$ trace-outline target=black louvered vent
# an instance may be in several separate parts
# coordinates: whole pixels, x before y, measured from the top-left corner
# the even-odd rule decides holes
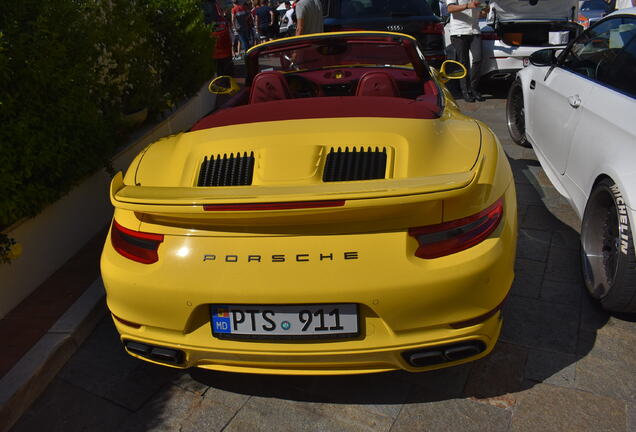
[[[379,149],[377,146],[374,150],[370,146],[366,150],[363,148],[358,150],[354,147],[350,149],[346,146],[344,150],[338,146],[338,149],[331,148],[330,152],[328,153],[323,174],[323,182],[381,179],[385,178],[387,159],[387,155],[386,148]]]
[[[234,153],[219,155],[212,155],[209,159],[205,157],[200,169],[197,186],[236,186],[251,185],[252,181],[254,165],[254,153],[247,154],[245,151],[242,156],[239,152],[235,157]]]

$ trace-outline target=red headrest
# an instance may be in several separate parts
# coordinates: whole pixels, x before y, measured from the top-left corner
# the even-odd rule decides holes
[[[280,72],[272,71],[267,71],[258,73],[253,79],[250,90],[249,103],[251,104],[255,103],[286,99],[290,98],[290,94],[286,79]]]
[[[384,72],[375,71],[373,72],[368,72],[361,77],[356,90],[356,96],[374,96],[399,97],[399,91],[393,78],[388,74]]]

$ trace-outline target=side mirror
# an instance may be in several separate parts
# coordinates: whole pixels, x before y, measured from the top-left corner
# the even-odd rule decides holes
[[[211,81],[208,87],[210,93],[219,95],[224,94],[232,95],[236,93],[241,89],[235,79],[230,76],[224,75],[216,78]]]
[[[452,79],[459,79],[463,78],[467,75],[467,71],[466,67],[459,62],[454,60],[447,60],[442,63],[439,72],[440,80],[445,83]]]
[[[556,56],[557,51],[563,50],[560,48],[547,48],[536,51],[529,56],[529,61],[532,65],[540,67],[548,66],[552,66],[556,64],[557,54]]]

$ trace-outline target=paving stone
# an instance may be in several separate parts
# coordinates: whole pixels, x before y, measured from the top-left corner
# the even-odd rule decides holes
[[[543,279],[543,275],[545,270],[545,263],[521,258],[517,258],[515,264],[515,278],[512,285],[510,293],[511,296],[516,296],[527,297],[537,299],[540,297],[541,287]]]
[[[524,371],[527,358],[527,350],[520,346],[499,342],[493,351],[487,356],[475,362],[466,383],[464,395],[501,408],[508,408],[515,405],[516,400],[515,393],[523,388],[524,378]]]
[[[628,403],[627,406],[627,431],[635,431],[636,429],[636,404],[632,403]]]
[[[421,375],[427,374],[413,374],[405,372],[387,372],[389,373],[366,374],[346,376],[331,376],[317,377],[305,391],[315,396],[312,400],[330,403],[343,404],[359,409],[393,418],[397,417],[402,406],[407,400],[411,388],[415,381],[422,380]]]
[[[579,254],[573,250],[554,246],[551,246],[548,258],[545,275],[545,279],[561,282],[571,282],[581,284],[582,280],[581,266]]]
[[[415,387],[409,397],[407,402],[412,403],[441,400],[462,397],[466,383],[473,367],[475,363],[471,362],[456,366],[427,372],[408,374],[406,375],[409,382]]]
[[[272,398],[252,397],[230,422],[224,430],[228,432],[235,431],[328,431],[389,431],[394,418],[377,414],[347,405],[327,404],[312,402],[302,402]]]
[[[542,205],[542,197],[544,193],[542,189],[537,189],[533,184],[527,183],[517,183],[516,185],[517,201],[526,204]]]
[[[453,399],[442,401],[419,404],[411,404],[404,407],[392,428],[390,432],[412,431],[508,431],[511,417],[511,411],[498,408],[466,399]]]
[[[59,377],[98,396],[106,398],[120,405],[132,410],[136,410],[166,384],[178,378],[180,371],[166,367],[152,364],[132,357],[125,352],[110,318],[105,318],[88,339],[60,372]]]
[[[576,374],[576,362],[579,358],[573,354],[567,354],[550,351],[538,350],[530,350],[528,354],[528,358],[525,369],[525,378],[531,380],[566,387],[574,387],[574,383]]]
[[[552,214],[548,210],[544,205],[529,205],[526,214],[520,224],[520,228],[543,230],[553,231],[554,230],[564,229],[565,225]]]
[[[61,431],[65,432],[82,431],[109,432],[119,430],[119,425],[130,415],[129,411],[95,395],[66,382],[56,379],[30,409],[25,413],[14,427],[11,432],[50,431]]]
[[[556,230],[552,232],[552,245],[559,248],[568,249],[574,251],[578,254],[580,251],[580,234],[572,229],[563,229],[561,230]]]
[[[592,393],[604,395],[618,399],[636,402],[636,361],[623,361],[608,359],[594,355],[589,355],[579,361],[576,365],[576,372],[575,387],[582,390]]]
[[[550,232],[546,231],[530,229],[520,229],[518,233],[517,253],[517,257],[523,259],[527,259],[544,262],[546,261],[549,253],[552,234]]]
[[[588,355],[593,355],[604,358],[609,360],[624,361],[628,360],[636,362],[636,329],[627,330],[618,325],[613,325],[609,324],[599,328],[596,332],[583,329],[580,333],[577,348],[577,353],[579,356]]]
[[[122,431],[185,431],[220,431],[243,405],[231,407],[202,397],[175,386],[170,386],[147,403],[136,413],[127,420],[121,427]]]
[[[579,338],[579,343],[577,348],[579,356],[583,357],[577,364],[575,386],[580,389],[630,401],[636,401],[636,358],[635,354],[636,340],[636,332],[623,329],[620,325],[608,325],[595,332],[591,331],[582,331]]]
[[[526,184],[530,185],[530,183],[536,182],[533,177],[533,175],[528,167],[533,164],[539,164],[535,161],[521,160],[517,160],[523,158],[511,159],[509,154],[509,162],[511,166],[516,185],[521,184]],[[509,149],[519,150],[521,156],[522,151],[518,145],[514,145],[512,146],[504,146],[507,154]],[[538,191],[542,189],[532,186],[534,191]],[[519,203],[522,201],[518,199]]]
[[[540,299],[546,301],[555,303],[566,304],[578,307],[581,303],[581,299],[584,294],[585,289],[581,283],[564,282],[562,281],[559,282],[551,280],[545,280],[542,285]]]
[[[557,304],[528,298],[511,296],[504,307],[504,321],[501,339],[506,342],[522,345],[528,347],[568,353],[574,353],[576,350],[579,316],[578,308],[568,305]]]
[[[291,375],[287,376],[283,375],[248,374],[220,372],[200,369],[191,369],[190,374],[192,379],[202,384],[221,391],[242,395],[295,400],[321,401],[325,399],[310,392],[314,386],[313,382],[321,377],[311,376]]]
[[[610,398],[572,389],[544,384],[538,384],[519,395],[517,404],[512,419],[512,426],[511,430],[516,432],[527,431],[626,431],[626,418],[624,402]]]

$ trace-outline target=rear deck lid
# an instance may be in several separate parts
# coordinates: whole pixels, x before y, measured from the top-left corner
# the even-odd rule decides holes
[[[578,7],[578,0],[494,0],[490,2],[491,10],[488,21],[491,22],[496,21],[541,20],[567,20],[577,16],[575,13]]]

